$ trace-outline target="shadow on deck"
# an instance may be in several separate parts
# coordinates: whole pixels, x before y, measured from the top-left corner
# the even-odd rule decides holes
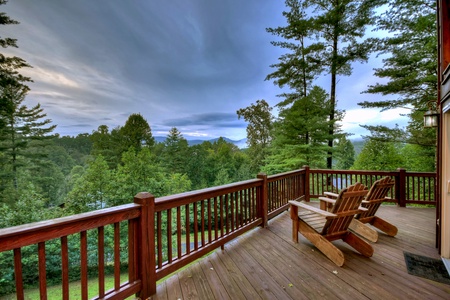
[[[397,226],[399,230],[397,237],[390,237],[380,232],[378,243],[373,244],[375,252],[372,258],[365,258],[341,241],[333,243],[344,252],[346,260],[344,266],[340,268],[335,265],[299,234],[299,243],[295,244],[291,239],[291,222],[288,211],[283,213],[269,222],[269,228],[257,228],[227,244],[224,250],[219,249],[193,263],[186,268],[158,283],[157,292],[151,299],[376,299],[450,299],[450,286],[408,274],[406,269],[403,251],[409,252],[434,258],[440,258],[435,247],[435,208],[402,208],[394,206],[382,206],[378,212],[379,215]]]

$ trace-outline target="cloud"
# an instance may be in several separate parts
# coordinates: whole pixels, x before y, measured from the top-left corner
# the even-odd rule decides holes
[[[224,1],[176,0],[134,0],[126,5],[120,0],[98,1],[85,0],[69,1],[46,1],[23,0],[9,2],[1,7],[11,18],[21,21],[20,25],[5,26],[4,35],[18,39],[19,48],[4,50],[24,59],[34,67],[26,72],[34,81],[27,99],[29,103],[40,103],[53,123],[58,125],[56,131],[63,135],[72,135],[97,129],[100,124],[113,128],[124,125],[130,114],[139,113],[148,121],[155,133],[168,133],[171,127],[177,127],[185,136],[226,137],[241,139],[246,136],[244,121],[237,118],[236,111],[264,98],[273,107],[282,99],[275,97],[283,91],[264,78],[274,70],[269,65],[276,63],[284,51],[269,44],[278,38],[267,33],[265,28],[285,25],[285,20],[281,13],[286,9],[283,1],[235,0]],[[377,95],[360,94],[370,84],[375,84],[372,69],[381,62],[374,58],[370,64],[354,65],[354,76],[338,78],[338,108],[347,110],[353,118],[346,117],[344,127],[353,130],[368,120],[351,113],[360,101],[377,100]],[[329,77],[324,77],[318,83],[329,90]],[[377,120],[390,122],[384,114]]]
[[[366,109],[359,108],[355,109],[351,109],[347,110],[342,123],[342,131],[354,134],[353,138],[358,138],[363,135],[371,135],[368,131],[361,127],[361,125],[378,125],[382,124],[388,127],[395,127],[397,124],[401,128],[406,126],[408,122],[408,118],[403,115],[409,113],[409,110],[400,108],[381,112],[376,109]]]

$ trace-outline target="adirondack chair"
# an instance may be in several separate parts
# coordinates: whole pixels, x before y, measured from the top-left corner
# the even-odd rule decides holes
[[[338,196],[334,205],[330,212],[293,200],[289,201],[292,223],[292,236],[294,241],[298,244],[298,231],[326,256],[338,266],[343,266],[345,258],[342,251],[330,242],[341,239],[363,255],[370,258],[373,254],[373,249],[371,245],[361,238],[349,231],[348,227],[355,215],[362,212],[360,205],[364,197],[368,191],[366,187],[359,182],[342,190]]]
[[[387,195],[394,185],[395,183],[394,179],[385,176],[384,178],[377,180],[372,186],[362,203],[362,207],[366,208],[367,210],[357,215],[348,228],[354,232],[362,236],[372,242],[376,242],[378,239],[378,232],[372,228],[363,224],[369,224],[384,232],[390,236],[395,236],[397,233],[397,227],[375,215],[382,202],[386,201]],[[321,208],[332,206],[336,200],[335,200],[338,195],[333,193],[325,192],[326,197],[320,198],[321,202]]]

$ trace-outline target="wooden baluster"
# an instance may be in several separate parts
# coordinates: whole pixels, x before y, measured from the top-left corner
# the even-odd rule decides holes
[[[193,204],[194,223],[194,249],[197,250],[198,250],[198,202],[197,202]]]
[[[61,250],[62,272],[62,297],[64,300],[68,300],[69,298],[69,270],[68,249],[68,240],[67,236],[63,236],[62,238],[61,236]]]
[[[38,255],[39,275],[39,280],[40,298],[41,300],[45,300],[47,299],[47,295],[46,272],[46,265],[45,246],[45,242],[42,242],[38,243]]]
[[[225,197],[225,203],[224,201],[225,207],[224,215],[225,219],[225,233],[228,234],[229,232],[229,210],[228,212],[229,206],[229,194],[226,194]]]
[[[208,198],[207,202],[207,206],[208,224],[208,243],[211,243],[212,241],[212,215],[211,204],[211,200],[212,199]]]
[[[230,197],[230,231],[233,232],[234,230],[234,222],[235,218],[234,213],[234,201],[236,198],[233,192],[232,194],[231,192]]]
[[[99,294],[99,298],[103,298],[105,295],[105,290],[104,273],[105,269],[104,256],[104,227],[102,226],[98,228],[98,274]]]
[[[114,287],[115,291],[120,289],[120,263],[121,265],[120,258],[120,223],[114,223]]]
[[[179,207],[177,207],[177,253],[178,251],[177,255],[178,259],[180,259],[182,255],[182,250],[181,233],[182,229],[181,228],[181,208]]]
[[[81,233],[80,231],[80,253],[81,275],[81,298],[84,299],[88,299],[88,272],[87,245],[87,233],[86,231],[82,231]]]
[[[23,300],[24,298],[23,277],[22,269],[21,250],[20,248],[16,248],[13,250],[14,256],[15,281],[16,287],[16,295],[17,299]]]
[[[128,220],[128,270],[129,282],[133,282],[139,279],[139,275],[138,260],[139,262],[138,253],[138,225],[138,219]]]
[[[214,224],[214,228],[215,232],[214,239],[217,240],[218,238],[218,232],[219,228],[218,223],[219,222],[218,217],[218,197],[214,197],[214,220],[215,220]]]
[[[188,204],[186,205],[185,206],[185,230],[186,232],[185,237],[186,251],[186,255],[190,254],[190,214],[189,204]]]
[[[162,267],[162,259],[163,261],[162,254],[163,250],[162,239],[162,212],[157,212],[157,216],[156,214],[157,220],[157,231],[156,235],[157,239],[157,254],[158,260],[157,264],[159,269],[163,268]]]
[[[205,245],[205,215],[204,200],[203,200],[200,202],[201,206],[201,244],[203,248]]]
[[[171,263],[173,258],[172,239],[172,209],[167,209],[167,234],[168,252],[168,262]]]
[[[224,214],[224,203],[225,197],[226,196],[222,195],[220,197],[220,212],[219,210],[220,216],[220,236],[223,237],[224,235],[224,230],[226,222],[226,218]]]

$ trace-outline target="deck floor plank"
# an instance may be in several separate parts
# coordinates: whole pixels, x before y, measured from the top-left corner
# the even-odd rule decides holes
[[[218,259],[214,252],[213,254],[200,260],[200,265],[203,272],[208,283],[212,287],[211,291],[215,299],[231,299],[227,291],[227,288],[222,282],[220,274],[222,274],[220,267],[223,265],[219,264],[219,269],[215,269],[211,261],[212,258]],[[229,289],[232,291],[234,290],[231,286]],[[229,277],[224,277],[227,278]]]
[[[223,264],[225,268],[225,272],[221,272],[221,277],[222,281],[227,280],[228,282],[231,278],[233,288],[235,285],[240,291],[228,290],[229,295],[233,299],[262,299],[261,297],[245,275],[241,272],[240,267],[238,267],[233,259],[229,256],[228,251],[217,251],[217,257],[221,260],[216,262]]]
[[[300,234],[298,245],[292,241],[291,222],[288,211],[269,221],[269,228],[257,228],[228,243],[223,250],[219,249],[195,262],[185,269],[171,276],[157,286],[157,294],[151,299],[409,299],[450,299],[450,286],[411,275],[407,273],[403,252],[405,251],[434,258],[440,258],[435,245],[435,208],[402,208],[390,205],[381,207],[378,213],[384,219],[398,227],[398,236],[390,237],[379,231],[379,239],[377,243],[372,243],[374,254],[371,258],[366,258],[341,241],[333,243],[344,253],[345,260],[344,267],[338,268]]]

